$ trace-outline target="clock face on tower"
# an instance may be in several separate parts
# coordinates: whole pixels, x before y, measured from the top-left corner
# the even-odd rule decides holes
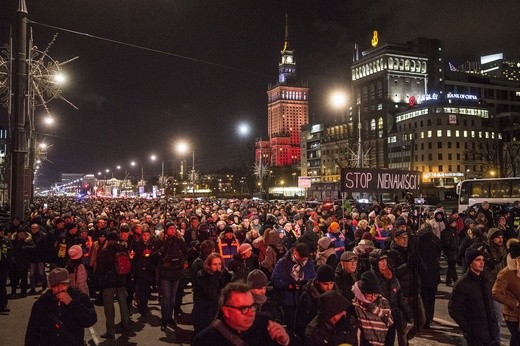
[[[288,64],[292,63],[292,56],[286,56],[285,59],[286,63],[290,63]]]

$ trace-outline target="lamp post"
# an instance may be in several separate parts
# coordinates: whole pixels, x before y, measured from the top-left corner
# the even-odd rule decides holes
[[[192,193],[193,199],[195,196],[195,166],[194,164],[195,160],[194,149],[192,149],[192,169],[190,173],[190,180],[192,187]],[[182,155],[185,155],[189,150],[190,149],[188,143],[184,141],[181,141],[177,143],[176,148],[178,153]],[[182,160],[181,162],[181,178],[182,176]]]
[[[256,157],[256,145],[255,148],[255,154],[254,163],[256,171],[256,176],[257,174],[259,180],[258,184],[259,188],[259,197],[263,199],[263,187],[264,177],[267,172],[267,168],[264,164],[264,160],[263,143],[262,136],[260,136],[258,141],[257,141],[259,148],[258,163]],[[240,122],[237,127],[237,131],[240,137],[248,137],[251,132],[251,126],[245,122]],[[267,195],[269,192],[267,190]]]

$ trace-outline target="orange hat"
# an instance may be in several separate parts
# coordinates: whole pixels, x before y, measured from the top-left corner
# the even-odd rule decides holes
[[[339,223],[337,222],[332,222],[329,227],[329,231],[336,232],[340,227]]]

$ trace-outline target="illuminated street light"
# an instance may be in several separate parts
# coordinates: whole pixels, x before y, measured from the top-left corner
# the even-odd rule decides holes
[[[55,122],[54,118],[50,115],[47,115],[43,120],[45,124],[49,126],[54,124]]]
[[[55,84],[61,85],[65,84],[66,80],[67,80],[65,74],[61,73],[63,72],[57,72],[59,73],[55,73],[52,78]]]
[[[346,93],[345,93],[341,91],[336,91],[330,95],[330,101],[333,107],[339,109],[344,109],[347,105],[347,98]]]
[[[251,130],[249,125],[248,124],[243,122],[239,124],[237,129],[240,136],[244,137],[249,135],[250,131]]]

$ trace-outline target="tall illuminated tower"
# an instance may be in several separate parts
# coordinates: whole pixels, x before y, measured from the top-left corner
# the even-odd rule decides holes
[[[309,123],[308,108],[309,110],[307,84],[296,79],[296,65],[293,54],[295,52],[290,48],[289,39],[288,20],[286,15],[285,32],[285,38],[278,70],[279,70],[278,81],[275,85],[269,85],[267,93],[268,97],[268,132],[270,144],[270,165],[275,167],[284,166],[298,165],[300,161],[300,152],[301,126]]]

